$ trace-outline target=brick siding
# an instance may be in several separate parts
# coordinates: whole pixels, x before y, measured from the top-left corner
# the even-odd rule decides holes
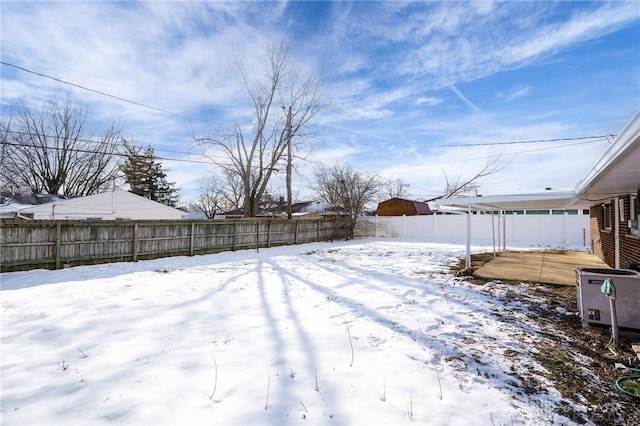
[[[620,198],[624,200],[624,220],[620,222],[619,233],[620,267],[624,267],[626,261],[640,263],[640,237],[631,234],[626,221],[630,218],[630,212],[631,208],[630,204],[631,198],[628,194],[610,201],[611,205],[609,212],[611,226],[610,230],[604,230],[604,205],[610,202],[598,204],[590,207],[590,228],[592,248],[594,254],[600,258],[611,267],[615,267],[615,220],[616,204]]]

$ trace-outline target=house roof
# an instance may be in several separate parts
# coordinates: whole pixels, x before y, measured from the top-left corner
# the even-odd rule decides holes
[[[600,159],[576,186],[576,192],[580,197],[595,201],[623,193],[636,192],[640,186],[640,113],[637,113],[620,133]]]
[[[432,214],[432,212],[428,204],[424,202],[416,201],[412,201],[413,204],[416,210],[417,214],[422,215],[428,215]]]
[[[332,207],[324,201],[308,201],[292,203],[292,214],[300,216],[300,215],[311,214],[332,214],[342,209],[338,208]],[[259,211],[258,216],[282,216],[287,214],[287,206],[286,202],[264,202],[259,204]],[[244,215],[244,208],[240,208],[234,210],[222,213],[221,214],[228,217],[232,217],[236,216],[241,217]]]
[[[119,218],[126,219],[180,219],[187,214],[182,211],[145,198],[123,190],[115,190],[108,192],[70,199],[57,201],[19,209],[19,214],[34,214],[34,217],[45,215],[50,219],[83,219],[90,218],[113,219]]]
[[[29,207],[59,201],[67,198],[64,196],[52,194],[17,194],[9,192],[0,192],[0,218],[10,218],[15,217],[16,212],[21,209]]]

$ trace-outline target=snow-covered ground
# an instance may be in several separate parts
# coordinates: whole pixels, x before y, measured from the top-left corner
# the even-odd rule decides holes
[[[477,286],[452,276],[446,267],[464,256],[464,246],[391,240],[363,240],[346,242],[320,243],[139,262],[79,267],[55,271],[41,270],[1,274],[1,424],[93,425],[110,424],[137,425],[278,425],[289,424],[338,425],[409,424],[448,425],[519,425],[574,424],[561,415],[561,396],[549,382],[547,394],[523,393],[520,372],[536,375],[543,370],[532,354],[537,350],[532,333],[501,318],[505,308],[488,291],[495,283]],[[527,326],[535,329],[535,319]]]

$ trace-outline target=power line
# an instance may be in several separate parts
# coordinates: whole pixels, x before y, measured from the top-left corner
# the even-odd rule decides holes
[[[58,139],[60,137],[52,135],[36,133],[14,130],[6,129],[5,132],[15,135],[20,135],[32,137],[41,137],[54,139]],[[80,138],[73,138],[74,141],[90,143],[94,143],[113,146],[118,147],[122,147],[121,143],[108,142],[99,140],[95,140]],[[189,152],[179,151],[157,148],[153,147],[154,151],[159,151],[178,154],[189,155],[195,155],[204,157],[209,158],[203,154],[193,152]],[[122,139],[126,140],[128,139],[123,137]]]
[[[154,151],[162,151],[187,155],[194,155],[208,159],[210,161],[172,158],[163,157],[154,155],[155,159],[160,160],[209,165],[214,165],[224,167],[229,167],[235,165],[232,163],[223,162],[205,154],[156,149],[152,148]],[[62,147],[47,145],[41,145],[24,143],[10,142],[2,140],[0,144],[4,146],[11,146],[32,148],[59,151],[63,151],[91,154],[106,154],[100,151],[73,147]],[[131,156],[133,157],[144,158],[145,154],[131,154],[120,152],[107,153],[112,156],[125,158]],[[74,139],[78,141],[93,143],[103,143],[110,146],[120,147],[120,145],[115,143],[104,142],[81,139]],[[17,132],[8,130],[9,133],[17,133],[35,136],[42,136],[23,132]],[[262,168],[262,165],[252,165],[251,168],[256,169]],[[274,167],[274,171],[278,171]]]
[[[563,142],[583,140],[596,139],[598,140],[607,139],[611,137],[615,138],[616,135],[608,134],[609,135],[590,136],[563,138],[544,139],[534,140],[515,141],[495,142],[476,143],[468,144],[433,144],[429,146],[446,147],[461,147],[484,146],[503,145],[526,144],[540,143],[557,142]]]
[[[597,142],[601,142],[603,140],[586,140],[588,141],[577,142],[569,144],[560,145],[549,147],[540,148],[520,151],[513,152],[500,154],[494,154],[486,156],[472,158],[460,159],[445,161],[441,161],[437,164],[444,164],[460,162],[471,161],[486,159],[497,158],[509,156],[516,156],[518,155],[551,150],[558,149]]]
[[[43,148],[48,150],[73,152],[91,154],[103,154],[103,152],[94,150],[85,149],[68,147],[46,146],[31,144],[17,143],[13,142],[3,141],[3,145],[23,147],[34,148]],[[204,161],[183,159],[167,158],[155,156],[156,159],[161,160],[202,164],[212,165],[214,163],[210,161]],[[126,158],[130,156],[137,157],[145,157],[145,155],[137,154],[131,155],[124,153],[115,152],[113,153],[105,153],[113,156]]]
[[[198,156],[210,160],[209,162],[204,161],[190,160],[162,157],[155,157],[162,160],[173,161],[191,162],[205,164],[211,164],[213,161],[216,164],[224,164],[219,160],[215,160],[213,156],[208,155],[196,152],[188,152],[157,148],[153,147],[154,152],[164,152],[176,154]],[[5,129],[4,131],[9,134],[33,137],[41,137],[54,139],[58,139],[58,136],[44,134],[40,134],[15,130]],[[121,143],[108,142],[104,141],[79,138],[74,138],[74,141],[106,145],[118,148],[122,147]],[[13,146],[23,146],[36,148],[57,149],[62,149],[47,145],[33,145],[1,141],[0,143]],[[85,150],[86,153],[99,153],[99,151],[95,151]],[[123,154],[117,153],[113,155],[127,155]],[[78,148],[73,149],[78,150]]]
[[[38,72],[13,64],[4,61],[0,61],[0,64],[15,68],[28,73],[53,80],[57,82],[72,86],[81,89],[128,103],[138,106],[176,116],[208,123],[206,120],[185,115],[166,110],[146,104],[124,98],[114,95],[95,89],[90,88],[71,82],[67,81],[42,73]]]
[[[390,139],[388,143],[362,142],[352,142],[347,144],[351,145],[382,146],[387,147],[391,144],[401,144],[405,146],[412,146],[419,145],[425,147],[466,147],[485,146],[508,145],[527,144],[576,141],[583,140],[606,140],[610,142],[610,138],[614,138],[617,136],[610,133],[606,135],[583,136],[577,137],[555,138],[546,139],[522,140],[495,142],[463,143],[441,144],[435,144],[431,143],[425,144],[416,143],[412,145]],[[326,138],[323,140],[339,143],[347,143],[334,139],[336,138]]]

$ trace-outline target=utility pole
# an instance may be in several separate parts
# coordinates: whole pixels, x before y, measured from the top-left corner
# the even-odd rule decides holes
[[[292,148],[291,144],[292,132],[291,126],[292,112],[292,106],[290,105],[288,110],[287,119],[287,147],[288,153],[287,160],[286,175],[287,197],[287,216],[290,221],[292,218],[292,192],[291,185],[292,163]]]

